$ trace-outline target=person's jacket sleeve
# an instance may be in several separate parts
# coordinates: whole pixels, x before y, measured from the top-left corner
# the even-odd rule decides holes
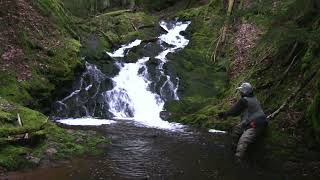
[[[247,102],[244,98],[240,98],[242,99],[238,100],[238,102],[233,105],[229,110],[224,113],[225,116],[237,116],[241,114],[247,107],[248,105],[247,106]]]

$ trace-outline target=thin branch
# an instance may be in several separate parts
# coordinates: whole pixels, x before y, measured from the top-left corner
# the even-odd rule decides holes
[[[134,25],[135,24],[131,22],[131,24],[134,30],[137,31],[138,31],[138,28]]]
[[[298,45],[298,41],[297,43],[296,41],[292,48],[285,60],[286,61],[284,61],[286,65],[287,63],[290,59],[294,53]]]
[[[22,126],[22,122],[19,114],[18,112],[17,117],[18,125],[21,126]]]
[[[292,93],[278,109],[269,115],[268,114],[267,119],[272,119],[277,115],[288,105],[289,101],[293,99],[295,97],[301,92],[303,88],[305,88],[310,81],[315,77],[319,70],[319,68],[317,68],[317,70],[313,73],[302,83],[298,89]]]
[[[215,63],[216,62],[216,58],[218,50],[219,44],[220,46],[221,37],[220,35],[216,45],[215,49],[211,57],[211,60],[213,55],[213,62]]]

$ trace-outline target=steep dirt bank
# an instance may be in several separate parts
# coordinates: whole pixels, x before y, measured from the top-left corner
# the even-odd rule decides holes
[[[0,8],[0,83],[0,166],[1,171],[11,170],[44,164],[59,159],[67,158],[71,156],[83,154],[87,152],[97,153],[99,150],[95,148],[98,143],[109,143],[109,141],[103,137],[94,133],[89,133],[82,131],[67,131],[62,129],[51,123],[48,117],[37,111],[41,110],[44,114],[49,112],[52,101],[68,92],[77,71],[82,70],[82,63],[79,54],[81,45],[79,41],[73,38],[76,36],[76,31],[72,28],[73,24],[72,18],[63,8],[60,1],[52,0],[33,1],[29,0],[20,0],[16,1],[0,1]],[[22,126],[19,125],[18,118],[22,121]]]

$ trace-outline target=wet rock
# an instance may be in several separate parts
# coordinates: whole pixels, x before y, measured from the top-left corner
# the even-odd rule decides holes
[[[5,173],[7,171],[6,168],[5,168],[1,166],[0,167],[0,174]]]
[[[169,112],[165,111],[161,111],[160,114],[160,118],[164,120],[167,120],[172,114]]]
[[[51,157],[57,153],[58,151],[54,148],[48,148],[46,151],[46,155],[50,157]]]
[[[68,129],[67,132],[70,134],[72,134],[76,131],[72,129]]]
[[[84,141],[85,140],[81,137],[78,137],[75,142],[78,144],[82,144]]]
[[[40,165],[39,164],[41,160],[40,158],[32,156],[27,156],[26,159],[30,162],[36,165]]]
[[[90,130],[86,132],[89,134],[92,135],[97,135],[97,132],[93,130]]]

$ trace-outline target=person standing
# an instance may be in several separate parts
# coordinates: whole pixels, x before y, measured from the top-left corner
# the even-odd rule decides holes
[[[230,116],[236,116],[241,115],[241,119],[240,123],[235,126],[232,131],[233,147],[236,147],[235,155],[236,161],[242,161],[244,157],[249,145],[255,142],[262,133],[267,126],[268,122],[266,115],[261,107],[260,103],[254,95],[253,88],[250,83],[245,82],[241,84],[242,85],[236,89],[239,90],[241,97],[228,111],[218,113],[218,117],[224,119]]]

